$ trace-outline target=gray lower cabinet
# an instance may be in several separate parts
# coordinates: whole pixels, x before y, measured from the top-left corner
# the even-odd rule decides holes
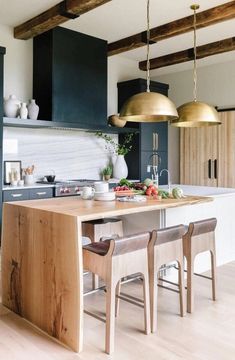
[[[17,201],[26,200],[40,199],[53,197],[53,188],[36,188],[32,189],[12,190],[7,190],[3,191],[3,202]]]
[[[30,189],[29,192],[30,193],[29,196],[30,199],[34,199],[49,198],[53,197],[53,188],[40,188],[36,189]]]

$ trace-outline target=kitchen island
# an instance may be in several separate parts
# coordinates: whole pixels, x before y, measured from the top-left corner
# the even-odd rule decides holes
[[[77,197],[61,198],[5,203],[3,209],[2,250],[2,279],[3,305],[26,319],[51,336],[55,338],[65,345],[78,352],[82,351],[83,337],[83,276],[82,253],[82,222],[86,221],[114,216],[130,216],[141,213],[144,220],[150,217],[143,214],[165,214],[165,210],[186,206],[211,202],[211,197],[189,196],[182,199],[150,200],[137,203],[129,203],[113,201],[109,202],[102,202],[90,200],[82,200]],[[138,232],[137,222],[134,227],[135,232]],[[149,228],[146,220],[145,228]]]

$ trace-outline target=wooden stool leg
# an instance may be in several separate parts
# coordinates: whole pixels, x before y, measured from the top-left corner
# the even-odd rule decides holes
[[[194,257],[192,256],[188,256],[187,259],[187,311],[188,313],[192,313],[194,309],[194,293],[193,282],[194,264]]]
[[[211,266],[212,282],[212,298],[214,302],[216,299],[216,257],[215,250],[211,250],[210,252],[211,256]]]
[[[178,262],[178,268],[179,266],[178,275],[179,293],[180,309],[180,313],[181,317],[185,316],[185,295],[184,278],[184,267],[183,256]]]
[[[105,350],[107,354],[111,354],[114,350],[114,343],[115,323],[115,299],[116,291],[115,293],[116,288],[115,284],[111,281],[108,285],[107,283],[106,302],[106,333]]]
[[[150,309],[151,327],[151,331],[152,333],[156,332],[157,328],[157,306],[158,286],[158,272],[153,269],[151,269],[149,273],[149,278],[150,298]]]
[[[144,316],[145,330],[145,334],[149,335],[151,331],[150,320],[150,307],[149,288],[149,282],[148,273],[148,269],[146,269],[146,271],[143,277],[143,288],[144,306]]]
[[[116,293],[115,308],[115,316],[117,317],[119,315],[119,311],[120,299],[117,297],[120,295],[121,287],[121,279],[117,284],[116,289]]]

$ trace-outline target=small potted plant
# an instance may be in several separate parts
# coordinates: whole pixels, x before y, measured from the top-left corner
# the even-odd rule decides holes
[[[111,165],[109,165],[105,167],[102,172],[104,180],[108,181],[111,177],[112,173],[112,169],[113,170]]]

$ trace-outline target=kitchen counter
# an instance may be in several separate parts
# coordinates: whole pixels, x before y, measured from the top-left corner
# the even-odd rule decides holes
[[[171,188],[172,189],[175,187],[180,187],[183,191],[185,195],[204,196],[210,196],[214,197],[221,196],[228,196],[232,194],[235,194],[235,188],[214,187],[202,186],[187,185],[179,184],[173,184],[172,183]],[[158,187],[162,189],[168,190],[168,186],[164,185]]]
[[[115,201],[105,202],[89,200],[83,200],[77,197],[44,199],[40,200],[11,202],[3,204],[2,260],[2,301],[3,305],[26,319],[67,346],[78,352],[82,350],[83,338],[83,277],[82,254],[82,222],[84,221],[115,216],[132,216],[146,212],[155,214],[169,209],[206,203],[210,203],[213,199],[206,197],[191,196],[181,199],[151,200],[137,203],[129,203]],[[142,216],[142,220],[148,218]]]

